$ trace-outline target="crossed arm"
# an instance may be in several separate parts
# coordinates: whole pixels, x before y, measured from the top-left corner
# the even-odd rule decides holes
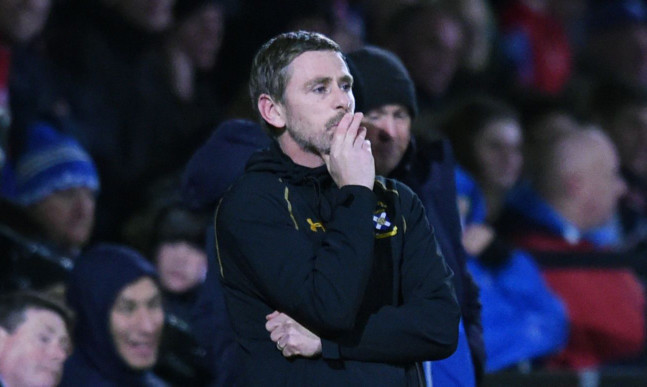
[[[414,197],[403,254],[405,258],[402,267],[402,303],[398,305],[385,305],[372,314],[364,321],[357,321],[353,327],[340,334],[318,336],[287,314],[276,311],[266,316],[267,321],[265,326],[271,338],[285,357],[301,356],[312,357],[321,355],[326,358],[349,359],[363,361],[389,362],[393,363],[441,359],[450,355],[455,350],[460,313],[450,281],[451,273],[438,251],[418,200]]]

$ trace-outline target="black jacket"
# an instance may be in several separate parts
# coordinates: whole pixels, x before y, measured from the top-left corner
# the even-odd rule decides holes
[[[455,175],[455,161],[449,140],[428,141],[423,139],[416,139],[411,142],[402,160],[389,176],[406,184],[419,196],[425,208],[428,220],[434,230],[435,236],[447,263],[454,273],[453,282],[461,310],[478,381],[483,377],[485,362],[485,347],[483,339],[483,329],[481,319],[481,305],[478,287],[467,268],[467,254],[462,243],[462,228],[457,205]]]
[[[375,385],[384,386],[417,386],[421,381],[416,362],[445,358],[452,354],[456,347],[459,310],[451,282],[452,274],[439,251],[419,199],[411,190],[399,182],[377,177],[373,191],[359,186],[336,187],[325,166],[312,169],[295,165],[274,142],[270,149],[253,155],[242,178],[226,193],[216,213],[216,248],[231,321],[244,354],[245,378],[243,385],[288,386]],[[265,328],[265,316],[275,310],[285,312],[322,338],[322,356],[311,359],[301,358],[285,359],[275,346]]]

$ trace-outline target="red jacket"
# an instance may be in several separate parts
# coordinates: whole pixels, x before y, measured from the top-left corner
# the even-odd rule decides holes
[[[567,347],[551,359],[550,364],[554,366],[580,369],[630,357],[640,353],[644,349],[645,339],[645,297],[643,285],[630,268],[558,267],[544,267],[542,271],[548,284],[563,300],[566,304],[571,325],[571,331]],[[531,251],[552,252],[591,252],[596,249],[592,244],[582,241],[576,244],[570,244],[559,235],[553,235],[545,230],[517,228],[518,232],[511,235],[514,242],[519,246]]]

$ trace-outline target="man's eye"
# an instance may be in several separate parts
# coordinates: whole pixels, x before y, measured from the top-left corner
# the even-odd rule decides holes
[[[352,85],[349,83],[345,83],[341,85],[341,89],[345,91],[347,91],[347,92],[352,90]]]
[[[48,344],[51,340],[51,338],[47,335],[42,334],[38,336],[39,343],[40,342],[44,344]]]
[[[326,87],[324,86],[318,86],[313,89],[313,91],[316,93],[325,93],[326,91]]]
[[[117,305],[116,310],[120,313],[124,314],[128,314],[132,313],[135,309],[135,305],[131,303],[123,303]]]
[[[151,309],[157,309],[162,307],[162,301],[161,297],[156,297],[154,298],[148,302],[148,308]]]

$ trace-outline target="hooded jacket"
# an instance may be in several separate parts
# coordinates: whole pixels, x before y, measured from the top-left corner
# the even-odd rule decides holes
[[[151,264],[133,250],[114,245],[99,245],[80,257],[72,271],[67,290],[68,304],[76,314],[74,337],[75,350],[65,364],[61,386],[91,386],[95,387],[152,386],[164,385],[152,373],[145,371],[133,371],[117,354],[109,327],[109,314],[116,299],[122,289],[143,277],[157,278],[156,272]]]
[[[216,212],[216,249],[229,314],[244,357],[244,385],[283,386],[375,385],[386,386],[418,386],[421,382],[418,361],[446,358],[455,350],[460,313],[451,283],[451,271],[446,265],[433,236],[420,201],[410,189],[397,181],[376,177],[373,191],[361,186],[336,187],[325,166],[308,168],[297,165],[273,142],[270,149],[253,154],[246,168],[246,172],[225,195]],[[322,339],[322,355],[312,358],[283,358],[265,328],[266,316],[275,310],[286,313]]]

